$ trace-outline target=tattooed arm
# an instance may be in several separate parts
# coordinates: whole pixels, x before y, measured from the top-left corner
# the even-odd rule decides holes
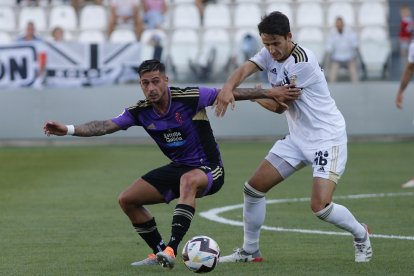
[[[269,89],[264,89],[260,87],[250,88],[237,88],[233,90],[233,94],[236,100],[242,100],[265,99],[273,99],[282,102],[290,100],[294,100],[298,98],[300,94],[301,89],[296,87],[293,85],[288,85],[282,86],[273,87]]]
[[[251,100],[256,102],[263,107],[268,110],[276,113],[281,114],[288,109],[288,106],[293,100],[286,101],[282,103],[277,101],[273,99],[254,99],[256,100]]]
[[[110,120],[99,121],[95,120],[90,122],[74,126],[74,136],[88,137],[95,136],[100,136],[112,133],[121,130],[121,128]],[[61,136],[67,135],[68,131],[68,127],[62,123],[51,121],[46,122],[43,128],[44,129],[44,133],[48,136],[52,135]]]
[[[264,89],[260,87],[250,88],[237,88],[233,90],[233,94],[236,100],[251,100],[255,101],[265,108],[273,112],[282,113],[288,108],[288,104],[297,99],[300,95],[301,89],[296,87],[293,85],[288,85],[286,86],[280,86],[274,87],[270,89]]]

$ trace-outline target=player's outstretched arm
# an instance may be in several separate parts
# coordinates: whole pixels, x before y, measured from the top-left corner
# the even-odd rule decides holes
[[[402,109],[403,98],[403,94],[411,79],[414,73],[414,63],[407,63],[407,64],[405,68],[400,82],[400,86],[398,91],[397,94],[395,102],[396,104],[397,108]]]
[[[110,120],[97,121],[97,120],[74,126],[72,125],[65,125],[59,122],[49,121],[45,123],[43,128],[44,132],[47,136],[54,135],[59,136],[70,135],[83,137],[100,136],[112,133],[121,130],[121,128]]]
[[[228,104],[231,104],[232,111],[235,105],[234,103],[235,97],[233,91],[236,87],[240,85],[247,77],[259,70],[257,66],[253,62],[247,61],[233,72],[230,76],[226,82],[218,95],[214,104],[216,116],[221,117],[225,115],[227,108]]]
[[[255,101],[265,108],[273,112],[279,113],[283,113],[288,108],[288,104],[295,100],[299,97],[301,93],[301,89],[296,87],[293,85],[282,86],[274,87],[270,89],[264,89],[257,85],[255,88],[237,88],[233,90],[233,95],[236,100],[251,100]]]
[[[286,101],[282,103],[277,101],[273,99],[257,99],[252,101],[256,102],[264,108],[272,112],[274,112],[280,114],[281,114],[288,109],[288,105],[294,101]]]

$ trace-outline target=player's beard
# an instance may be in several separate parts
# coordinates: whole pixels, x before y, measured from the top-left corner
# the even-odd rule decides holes
[[[161,98],[159,93],[156,91],[152,91],[148,94],[147,99],[147,100],[151,102],[151,103],[155,103],[159,102]]]

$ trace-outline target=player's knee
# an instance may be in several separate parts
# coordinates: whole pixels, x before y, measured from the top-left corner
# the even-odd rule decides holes
[[[127,205],[127,200],[123,191],[118,197],[118,203],[123,210]]]
[[[193,194],[195,195],[198,187],[197,186],[198,181],[196,177],[194,175],[190,174],[185,174],[181,177],[180,182],[180,192],[181,196],[183,196]]]
[[[245,182],[244,186],[244,190],[243,191],[245,195],[245,196],[249,196],[255,198],[263,198],[265,195],[265,193],[258,190],[250,183],[250,180],[249,182]]]
[[[320,219],[324,221],[327,221],[328,216],[330,215],[334,207],[334,203],[333,202],[329,202],[331,203],[328,203],[322,208],[316,211],[316,208],[314,211],[314,215]]]
[[[128,208],[134,203],[131,203],[130,197],[129,197],[127,192],[123,191],[118,197],[118,202],[120,206],[124,211],[128,210]]]
[[[324,209],[331,204],[329,203],[331,202],[324,202],[320,201],[312,200],[310,206],[311,209],[315,214],[320,212],[320,211]]]

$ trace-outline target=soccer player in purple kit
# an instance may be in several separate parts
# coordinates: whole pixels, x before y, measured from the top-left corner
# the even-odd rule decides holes
[[[136,231],[153,251],[146,259],[132,263],[133,266],[154,265],[159,264],[164,267],[173,268],[175,264],[175,258],[179,244],[188,230],[195,213],[195,202],[197,198],[213,194],[220,190],[224,182],[224,170],[219,148],[215,140],[207,115],[205,107],[213,105],[220,90],[215,88],[199,87],[191,87],[183,88],[169,87],[164,64],[156,60],[145,60],[139,67],[140,84],[146,99],[124,110],[122,114],[114,118],[101,121],[94,121],[74,126],[52,121],[46,122],[44,126],[44,134],[61,136],[68,135],[87,137],[104,135],[127,129],[132,126],[142,126],[156,143],[164,154],[170,159],[171,163],[146,173],[120,194],[119,203],[124,212],[129,218]],[[300,90],[292,85],[268,89],[254,88],[236,88],[233,93],[236,100],[242,100],[264,98],[274,99],[280,103],[297,99],[300,94]],[[178,199],[173,214],[170,240],[166,245],[158,231],[154,216],[143,206],[161,203],[168,203],[174,199]]]

